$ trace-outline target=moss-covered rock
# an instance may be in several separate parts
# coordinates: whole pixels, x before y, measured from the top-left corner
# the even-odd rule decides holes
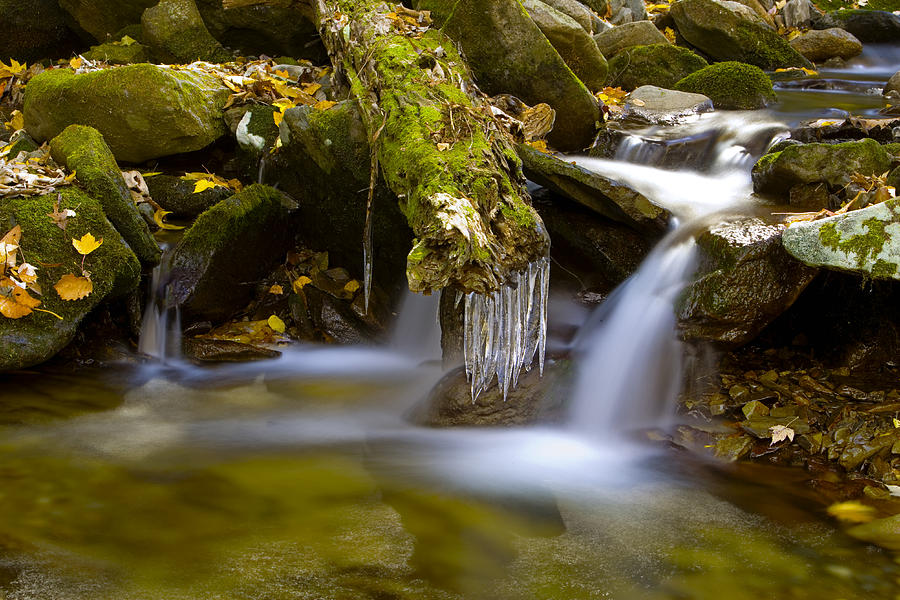
[[[162,0],[157,5],[145,10],[141,18],[144,42],[153,48],[154,52],[162,61],[174,63],[188,63],[198,60],[213,62],[226,62],[232,58],[231,54],[220,45],[208,31],[194,0]]]
[[[713,0],[680,0],[672,5],[670,12],[676,23],[680,34],[691,44],[718,60],[743,62],[768,70],[791,67],[812,67],[811,63],[794,49],[774,31],[764,24],[747,16],[724,3]]]
[[[784,229],[783,225],[770,225],[758,218],[745,218],[736,221],[721,223],[711,227],[698,238],[700,261],[693,281],[685,288],[677,302],[676,308],[683,337],[689,340],[710,341],[728,346],[742,345],[754,338],[765,326],[790,307],[817,272],[793,260],[782,247],[781,240]]]
[[[581,150],[590,144],[599,121],[599,106],[596,99],[566,64],[527,13],[518,0],[461,0],[454,5],[443,0],[418,0],[417,6],[430,10],[443,32],[459,44],[481,89],[490,95],[511,93],[530,105],[545,102],[556,110],[555,126],[548,139],[553,146],[565,150]]]
[[[866,43],[896,43],[900,38],[900,16],[884,10],[841,9],[815,17],[812,21],[812,28],[820,29],[840,28],[850,32],[860,41]]]
[[[279,110],[271,105],[247,105],[226,111],[225,119],[238,144],[239,152],[233,164],[243,177],[258,181],[260,168],[264,168],[264,162],[266,155],[272,151],[275,143],[279,136],[279,128],[274,121],[273,114]]]
[[[96,38],[101,43],[106,42],[108,37],[115,34],[127,26],[140,22],[141,16],[144,10],[156,4],[159,0],[59,0],[59,5],[64,9],[75,19],[79,26]]]
[[[900,201],[893,199],[861,209],[815,221],[793,223],[784,235],[783,244],[789,253],[807,265],[816,266],[857,273],[876,279],[900,279]]]
[[[194,189],[196,181],[170,175],[160,174],[145,178],[149,193],[154,201],[164,209],[173,213],[174,218],[192,218],[197,216],[219,202],[234,194],[230,187],[216,186],[194,194]]]
[[[120,43],[109,43],[93,46],[89,50],[81,55],[88,60],[106,62],[110,64],[134,64],[148,62],[150,61],[151,55],[147,47],[142,44],[137,42],[127,45]]]
[[[767,103],[776,100],[771,81],[762,70],[755,66],[733,61],[711,64],[687,76],[676,83],[674,87],[677,90],[701,94],[710,98],[717,109],[755,109],[764,107]]]
[[[214,76],[188,71],[177,71],[163,66],[139,64],[75,75],[70,69],[47,70],[30,80],[25,93],[25,128],[36,140],[42,142],[53,138],[71,124],[88,125],[100,131],[118,161],[134,162],[201,149],[227,133],[221,112],[230,92]]]
[[[761,157],[753,167],[752,175],[754,190],[761,193],[784,195],[795,185],[800,184],[823,182],[835,187],[846,185],[854,172],[866,175],[880,175],[890,168],[892,157],[882,146],[872,139],[863,140],[834,144],[816,143],[792,145],[779,152],[770,153]]]
[[[160,249],[151,234],[145,221],[141,218],[118,166],[102,135],[94,128],[78,125],[71,125],[49,142],[53,159],[75,173],[77,179],[93,197],[100,202],[106,215],[142,262],[146,264],[155,264],[159,261]]]
[[[140,278],[140,264],[131,250],[107,219],[100,203],[73,187],[64,187],[57,193],[40,196],[7,198],[0,199],[0,228],[4,233],[16,224],[22,228],[21,248],[28,260],[37,267],[38,283],[43,291],[39,308],[61,315],[61,320],[48,313],[38,311],[16,320],[0,316],[0,370],[23,368],[40,363],[52,357],[72,340],[81,321],[94,307],[106,298],[126,294],[135,288]],[[64,274],[81,275],[81,257],[70,242],[74,238],[80,238],[87,232],[104,241],[99,248],[86,257],[84,267],[90,274],[94,290],[86,298],[73,301],[63,301],[53,287]],[[58,197],[60,210],[72,209],[77,215],[68,219],[66,231],[57,227],[47,215],[52,212]]]
[[[649,21],[636,21],[617,26],[595,34],[594,39],[598,47],[607,59],[610,59],[623,50],[635,46],[645,46],[659,44],[669,44],[668,39]]]
[[[281,192],[265,185],[255,184],[218,203],[202,214],[186,232],[171,256],[170,280],[167,301],[171,307],[180,306],[184,317],[189,320],[196,319],[224,320],[234,311],[244,306],[252,296],[254,283],[270,272],[275,263],[284,258],[294,234],[296,204]]]
[[[619,86],[627,90],[632,90],[645,85],[652,85],[664,88],[672,88],[679,80],[709,65],[704,59],[687,49],[666,43],[664,44],[655,44],[625,48],[609,61],[609,81],[611,86]]]
[[[32,0],[26,3],[19,0],[0,0],[0,59],[7,62],[10,58],[30,62],[46,58],[58,58],[67,57],[82,46],[78,35],[67,24],[68,16],[59,6],[55,0]]]
[[[562,12],[539,0],[523,0],[523,5],[528,13],[576,76],[591,90],[603,89],[606,79],[608,67],[606,59],[589,33],[575,20]]]

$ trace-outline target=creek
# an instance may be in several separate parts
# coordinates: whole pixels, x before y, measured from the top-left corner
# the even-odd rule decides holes
[[[873,115],[876,99],[867,88],[880,86],[897,64],[896,48],[869,47],[846,69],[827,73],[832,90],[779,86],[779,103],[764,111],[710,114],[684,126],[635,130],[615,161],[577,158],[581,165],[630,184],[674,212],[679,223],[630,278],[590,316],[579,317],[580,332],[570,344],[577,373],[564,425],[495,429],[418,427],[405,418],[442,376],[436,301],[410,296],[402,309],[390,344],[363,347],[292,346],[273,361],[200,367],[176,360],[166,335],[175,316],[158,309],[143,350],[167,361],[88,372],[47,370],[0,375],[0,526],[0,599],[245,599],[604,598],[633,600],[804,598],[895,598],[900,568],[890,554],[849,538],[829,519],[804,483],[804,473],[747,464],[723,466],[663,445],[634,441],[633,429],[672,425],[687,354],[674,332],[673,299],[693,271],[693,233],[715,215],[749,211],[749,169],[768,144],[801,119],[834,115],[834,106]],[[699,135],[711,138],[703,159],[668,170],[647,165],[666,143]],[[512,306],[541,305],[509,318],[527,328],[546,311],[552,324],[555,299],[532,280]],[[544,351],[542,332],[520,356],[498,356],[469,370],[485,384],[503,364],[517,365]],[[467,311],[497,310],[473,299],[464,299]],[[491,340],[488,354],[510,352]]]

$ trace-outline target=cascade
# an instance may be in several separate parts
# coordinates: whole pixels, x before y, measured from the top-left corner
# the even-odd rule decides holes
[[[180,312],[178,308],[168,308],[167,298],[169,274],[171,264],[172,248],[164,246],[162,257],[159,264],[153,269],[148,298],[144,311],[141,332],[138,344],[138,350],[163,362],[180,358],[181,354],[181,333]]]
[[[464,353],[466,374],[470,382],[473,402],[496,379],[505,400],[510,388],[516,388],[521,370],[530,371],[536,353],[541,374],[545,357],[550,260],[546,257],[529,264],[526,269],[516,273],[502,288],[489,294],[468,293],[457,297],[457,304],[464,299]]]

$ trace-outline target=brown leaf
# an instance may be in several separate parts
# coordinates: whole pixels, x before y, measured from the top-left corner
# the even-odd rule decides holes
[[[60,210],[59,205],[59,197],[54,203],[54,210],[48,214],[54,224],[56,224],[61,230],[65,230],[67,226],[67,219],[71,211],[67,209]]]
[[[42,303],[38,300],[31,297],[26,290],[18,286],[12,279],[5,277],[0,280],[0,314],[8,318],[15,319],[21,318],[32,313],[33,309]]]
[[[62,276],[54,287],[58,294],[63,300],[70,301],[79,300],[91,294],[93,288],[91,280],[86,277],[78,277],[72,274],[67,274]]]

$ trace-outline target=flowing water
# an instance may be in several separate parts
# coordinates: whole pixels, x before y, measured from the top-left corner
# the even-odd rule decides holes
[[[724,467],[664,447],[626,443],[614,433],[666,420],[683,370],[684,353],[673,334],[672,299],[692,269],[694,225],[724,210],[739,211],[748,198],[748,165],[798,112],[787,100],[772,111],[708,117],[681,129],[641,131],[618,161],[582,160],[581,165],[625,180],[675,212],[680,225],[652,252],[640,269],[587,320],[575,342],[576,380],[568,426],[497,429],[434,429],[414,426],[405,418],[443,375],[436,357],[436,303],[420,296],[408,298],[391,341],[385,347],[327,347],[299,344],[274,361],[214,367],[158,362],[76,373],[50,369],[0,375],[0,579],[0,598],[9,600],[130,599],[599,599],[630,600],[887,599],[897,597],[900,568],[890,554],[850,539],[828,520],[801,472],[748,465]],[[541,351],[534,324],[546,316],[544,284],[526,271],[523,282],[489,307],[485,299],[461,298],[467,311],[486,311],[517,326],[524,349],[517,354],[495,346],[488,327],[470,334],[469,372],[479,380],[509,374]],[[712,139],[702,161],[675,171],[624,162],[653,143],[703,134]],[[162,334],[146,346],[166,355]]]

